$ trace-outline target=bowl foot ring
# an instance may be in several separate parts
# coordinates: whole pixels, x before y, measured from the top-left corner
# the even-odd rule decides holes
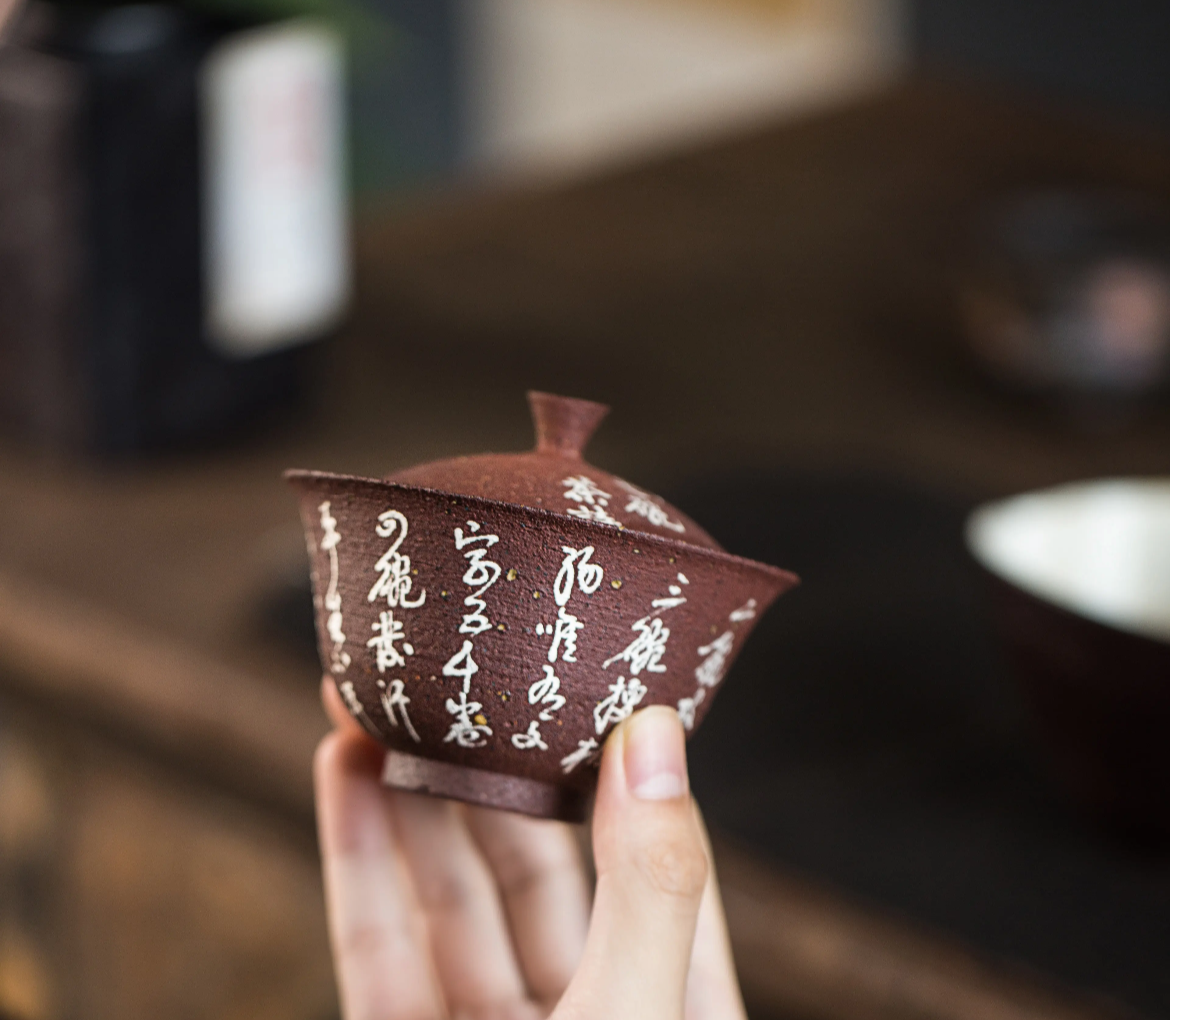
[[[507,810],[538,817],[581,823],[586,818],[590,793],[546,782],[498,773],[474,767],[436,761],[390,750],[386,754],[382,775],[383,784],[399,789],[462,801],[470,804]]]

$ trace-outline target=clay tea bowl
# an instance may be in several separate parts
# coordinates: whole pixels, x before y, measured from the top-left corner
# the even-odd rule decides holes
[[[1168,821],[1169,620],[1169,480],[1125,479],[1072,484],[1013,497],[977,509],[967,523],[966,542],[991,578],[1000,636],[1056,772],[1072,795],[1106,822],[1149,839],[1166,832]]]
[[[387,750],[384,779],[391,786],[541,816],[579,821],[596,784],[598,755],[611,729],[638,708],[660,703],[676,708],[688,733],[698,728],[749,632],[772,602],[798,581],[793,573],[728,554],[699,526],[663,500],[584,462],[580,451],[609,408],[590,402],[531,392],[537,447],[523,454],[488,454],[426,464],[378,480],[303,470],[286,473],[298,493],[310,560],[321,659],[350,712]]]

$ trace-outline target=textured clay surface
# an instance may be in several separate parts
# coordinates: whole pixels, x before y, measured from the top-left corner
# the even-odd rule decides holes
[[[621,528],[654,534],[717,550],[722,548],[703,528],[660,498],[583,461],[580,452],[610,408],[600,404],[531,391],[528,395],[537,436],[536,450],[523,453],[473,455],[423,464],[387,476],[387,480],[541,509]]]
[[[788,572],[729,555],[677,511],[642,492],[640,512],[624,510],[635,491],[580,461],[578,449],[604,412],[599,405],[533,394],[540,444],[535,454],[465,458],[403,472],[393,482],[302,471],[287,474],[298,492],[311,563],[321,657],[350,711],[371,734],[392,750],[384,779],[393,785],[551,817],[578,817],[596,780],[596,763],[609,730],[639,707],[661,703],[676,708],[688,732],[700,724],[728,667],[764,610],[797,580]],[[592,421],[561,448],[560,438],[590,417]],[[621,525],[628,512],[643,528]],[[547,411],[555,412],[555,440]],[[464,486],[478,495],[456,495]]]

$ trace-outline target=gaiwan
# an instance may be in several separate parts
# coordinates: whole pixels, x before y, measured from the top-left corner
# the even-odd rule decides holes
[[[392,786],[545,817],[581,819],[595,784],[600,751],[611,729],[642,706],[661,704],[675,707],[688,733],[699,726],[746,637],[773,600],[798,581],[786,571],[728,554],[700,526],[656,496],[585,463],[580,451],[609,408],[599,404],[534,392],[528,394],[538,438],[533,452],[465,457],[413,467],[379,480],[300,470],[286,474],[298,492],[310,559],[320,655],[346,706],[365,729],[388,749],[383,780]]]

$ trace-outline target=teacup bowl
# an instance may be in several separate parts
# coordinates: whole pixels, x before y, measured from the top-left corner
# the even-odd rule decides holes
[[[1057,774],[1073,796],[1105,820],[1147,836],[1165,831],[1168,819],[1169,623],[1169,488],[1167,480],[1123,479],[1068,485],[1018,496],[980,508],[972,514],[966,527],[967,546],[990,575],[999,631],[1031,715],[1042,736]]]
[[[609,731],[638,708],[660,703],[676,709],[688,733],[697,728],[748,634],[775,598],[798,581],[792,573],[725,553],[701,528],[659,499],[583,463],[578,450],[605,410],[599,405],[533,393],[539,443],[532,454],[490,455],[428,465],[401,474],[433,485],[302,471],[286,474],[298,493],[311,567],[320,655],[350,712],[388,751],[383,779],[392,786],[545,817],[580,820],[595,784],[598,758]],[[513,501],[443,490],[442,485],[510,493]]]

